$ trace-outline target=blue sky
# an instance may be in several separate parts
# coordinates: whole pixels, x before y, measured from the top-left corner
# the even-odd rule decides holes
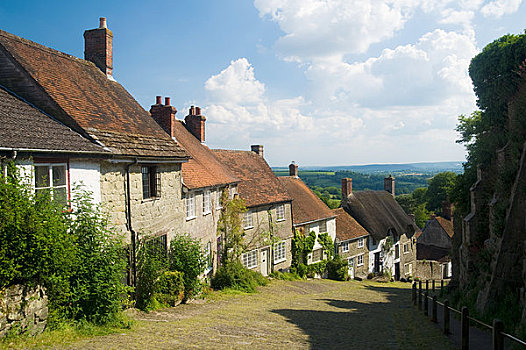
[[[213,148],[249,149],[251,144],[264,144],[266,160],[273,166],[283,166],[294,160],[300,165],[335,165],[463,160],[465,155],[463,147],[455,143],[457,136],[454,130],[458,114],[470,114],[476,107],[470,79],[467,74],[470,59],[487,44],[506,33],[523,33],[525,28],[526,5],[520,0],[281,0],[98,1],[82,2],[5,0],[0,3],[0,28],[9,32],[79,57],[83,57],[83,31],[98,27],[98,17],[107,17],[108,27],[114,32],[114,77],[148,110],[157,95],[170,96],[182,120],[191,104],[201,106],[207,118],[207,144]]]

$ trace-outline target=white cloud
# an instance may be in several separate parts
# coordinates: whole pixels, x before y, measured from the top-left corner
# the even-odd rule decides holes
[[[511,14],[517,11],[520,5],[522,0],[496,0],[490,2],[482,7],[480,11],[486,17],[494,17],[499,18],[504,15]]]

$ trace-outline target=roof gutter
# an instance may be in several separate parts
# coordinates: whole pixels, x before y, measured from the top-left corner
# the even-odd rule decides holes
[[[4,151],[25,152],[31,152],[60,153],[64,153],[85,154],[89,154],[106,155],[110,156],[112,154],[108,152],[96,151],[88,151],[68,150],[64,150],[42,149],[22,148],[0,147],[0,151]]]
[[[336,218],[336,216],[333,216],[329,217],[313,220],[300,223],[294,224],[293,225],[294,227],[301,226],[317,222],[324,220]]]

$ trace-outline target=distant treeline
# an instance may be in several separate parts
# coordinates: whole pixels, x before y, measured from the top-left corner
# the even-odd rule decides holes
[[[353,178],[353,191],[374,190],[384,190],[384,178],[390,174],[365,174],[352,171],[304,171],[300,170],[297,175],[312,189],[322,192],[326,191],[331,194],[331,198],[336,199],[341,199],[341,178]],[[396,195],[412,193],[417,188],[429,186],[426,181],[434,175],[430,174],[392,174],[396,177],[395,188]],[[288,171],[283,171],[279,170],[274,172],[279,176],[284,176],[288,175]]]

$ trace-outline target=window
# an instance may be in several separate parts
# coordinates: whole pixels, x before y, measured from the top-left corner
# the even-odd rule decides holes
[[[363,248],[364,246],[364,240],[365,242],[364,238],[359,238],[361,239],[358,239],[357,247],[359,248]]]
[[[253,227],[253,219],[251,210],[248,210],[248,211],[244,213],[243,220],[243,225],[244,229],[248,229]]]
[[[395,254],[395,259],[399,259],[400,257],[400,249],[399,244],[397,244],[394,246]]]
[[[277,216],[277,221],[280,221],[285,220],[285,214],[284,205],[279,205],[276,210]]]
[[[150,255],[159,258],[165,259],[167,256],[167,235],[162,235],[157,237],[149,239],[146,243],[146,247],[149,252]]]
[[[237,188],[235,187],[229,187],[229,199],[233,199],[235,195],[236,193],[237,195]]]
[[[312,255],[312,262],[314,263],[322,260],[323,258],[323,249],[320,248],[320,249],[313,250]]]
[[[412,275],[412,264],[404,264],[404,270],[406,275]]]
[[[357,266],[362,266],[364,263],[364,255],[362,254],[360,255],[358,255],[357,258]]]
[[[349,252],[349,242],[347,241],[342,243],[341,244],[342,248],[342,252]]]
[[[53,200],[65,206],[67,203],[67,179],[66,164],[35,164],[35,192],[46,191],[50,191],[51,197]]]
[[[216,209],[222,209],[222,207],[221,200],[223,191],[221,189],[217,189],[217,191],[215,193],[215,201]]]
[[[211,206],[212,208],[211,199],[211,195],[210,190],[205,190],[203,193],[203,215],[207,215],[207,214],[211,213]]]
[[[257,250],[253,250],[242,254],[242,262],[244,266],[250,269],[253,268],[257,267]]]
[[[187,193],[186,196],[186,220],[191,219],[196,217],[195,212],[195,197],[194,193]]]
[[[405,242],[407,243],[404,243],[403,248],[403,253],[406,254],[410,252],[409,242]]]
[[[316,232],[317,234],[318,230],[318,226],[317,224],[313,224],[309,226],[309,233],[312,232]]]
[[[160,174],[157,170],[157,167],[153,166],[141,166],[142,179],[143,195],[143,199],[147,199],[151,198],[160,197],[162,192],[160,190],[161,186],[161,179]]]
[[[284,241],[280,242],[279,242],[274,245],[274,262],[275,264],[286,260],[286,242]]]
[[[319,233],[324,233],[328,232],[327,229],[327,222],[325,221],[323,221],[319,223]]]
[[[206,265],[205,274],[208,273],[213,270],[213,265],[211,253],[211,242],[208,242],[204,248],[203,257]]]

